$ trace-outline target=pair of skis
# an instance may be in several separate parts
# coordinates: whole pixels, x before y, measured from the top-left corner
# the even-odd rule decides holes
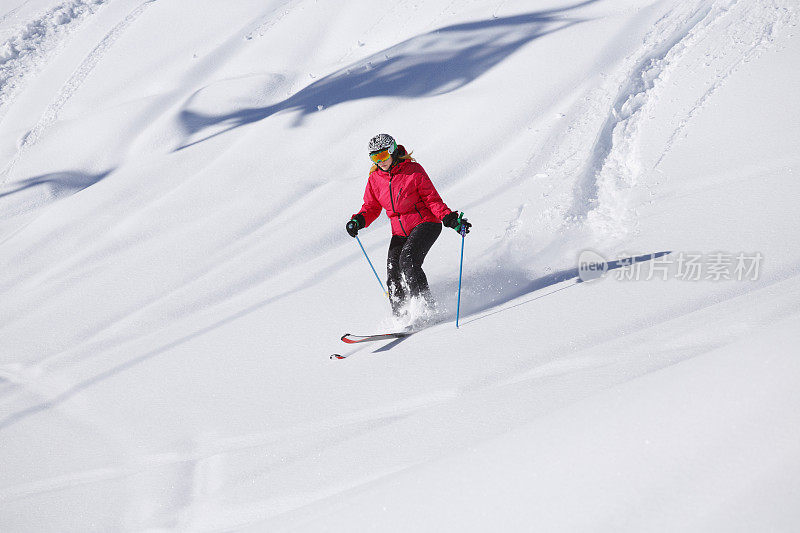
[[[342,341],[348,344],[356,344],[376,341],[396,339],[407,337],[417,332],[419,330],[406,330],[406,331],[369,335],[355,335],[348,333],[344,334],[341,338]],[[337,354],[333,354],[329,357],[332,359],[343,359],[347,357],[347,355]]]
[[[379,334],[367,335],[355,335],[347,333],[341,337],[341,341],[347,344],[358,344],[370,342],[405,338],[442,323],[446,320],[442,317],[438,317],[427,321],[408,326],[400,331]],[[329,357],[332,359],[344,359],[349,355],[333,354]]]
[[[402,338],[410,335],[414,333],[413,329],[408,331],[380,334],[362,336],[354,335],[348,333],[340,337],[342,341],[349,344],[353,344],[397,338]]]

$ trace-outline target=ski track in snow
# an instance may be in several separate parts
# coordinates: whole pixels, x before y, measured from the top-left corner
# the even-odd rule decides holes
[[[17,11],[26,5],[29,1],[30,0],[25,0],[25,2],[10,10],[0,17],[0,24],[1,24],[7,20],[15,15]]]
[[[54,99],[48,106],[33,128],[23,136],[17,150],[3,171],[3,184],[7,181],[19,160],[32,146],[36,144],[49,127],[56,122],[60,111],[82,84],[103,56],[130,25],[134,23],[147,7],[157,0],[147,0],[135,8],[105,36],[87,56],[60,89]]]
[[[575,184],[572,207],[564,215],[565,219],[583,221],[600,236],[616,240],[635,230],[636,222],[631,202],[640,175],[658,165],[685,127],[729,76],[743,63],[750,60],[769,45],[777,27],[787,25],[796,14],[785,2],[754,3],[725,0],[721,1],[682,2],[658,20],[645,38],[641,50],[627,60],[634,65],[621,83],[587,159],[580,163],[580,149],[576,149],[556,163],[552,162],[547,167],[559,167],[568,175],[578,171],[580,177]],[[643,168],[638,147],[638,134],[646,124],[651,106],[660,98],[665,82],[675,70],[683,69],[683,58],[711,34],[718,35],[718,26],[723,26],[722,34],[731,47],[711,50],[707,65],[713,65],[717,70],[714,81],[695,103],[667,142],[657,162],[649,168]],[[566,147],[580,145],[580,138],[563,142]],[[590,104],[588,113],[596,113],[598,104]],[[586,129],[574,127],[582,139]],[[602,93],[594,99],[604,97]]]
[[[85,20],[106,4],[107,0],[86,1],[82,0],[71,0],[49,10],[34,20],[26,24],[0,46],[0,123],[9,106],[24,87],[28,78],[36,73],[56,54],[58,49],[72,32],[76,30]],[[4,15],[0,23],[15,14],[26,3],[23,3]]]
[[[244,37],[246,41],[265,36],[267,32],[278,24],[287,16],[299,5],[304,1],[302,0],[294,0],[285,5],[281,5],[275,8],[264,15],[261,20],[253,30],[247,32]]]
[[[713,67],[714,75],[708,87],[698,99],[693,103],[667,141],[653,168],[657,168],[694,117],[701,111],[710,99],[742,64],[750,62],[768,49],[773,42],[776,34],[784,28],[797,25],[798,12],[791,9],[784,1],[765,1],[756,4],[738,1],[735,5],[720,16],[717,25],[723,26],[724,39],[732,46],[706,52],[705,67]]]
[[[658,97],[655,91],[657,79],[682,50],[686,49],[694,34],[708,24],[717,12],[710,2],[683,2],[662,17],[645,38],[641,49],[636,56],[629,59],[633,66],[620,85],[617,93],[575,187],[574,202],[570,216],[583,220],[602,235],[620,238],[629,231],[633,223],[628,210],[629,191],[635,186],[637,176],[641,171],[635,150],[635,139],[645,105],[649,99]]]

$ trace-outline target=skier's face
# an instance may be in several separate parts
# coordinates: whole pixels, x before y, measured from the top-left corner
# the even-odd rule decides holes
[[[392,160],[391,156],[389,159],[382,161],[378,162],[377,165],[381,170],[386,171],[388,170],[391,165],[392,161]]]
[[[374,164],[384,171],[386,171],[391,165],[393,157],[392,156],[393,147],[388,147],[381,150],[370,152],[370,158]]]

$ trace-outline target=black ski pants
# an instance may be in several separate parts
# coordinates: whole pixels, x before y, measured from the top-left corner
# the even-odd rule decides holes
[[[431,298],[428,282],[422,266],[425,257],[432,246],[442,231],[442,224],[435,222],[424,222],[413,228],[408,237],[393,235],[390,242],[387,261],[387,269],[388,277],[387,284],[393,311],[397,314],[401,306],[407,298],[421,296],[430,302]]]

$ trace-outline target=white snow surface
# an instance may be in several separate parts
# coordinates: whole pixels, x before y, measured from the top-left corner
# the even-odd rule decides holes
[[[278,0],[4,0],[0,12],[0,530],[5,531],[608,531],[799,531],[800,510],[800,230],[797,213],[800,196],[800,47],[797,0],[484,0],[405,2]],[[349,347],[339,336],[392,331],[389,307],[359,247],[343,228],[359,208],[368,170],[367,140],[387,131],[414,153],[450,207],[464,211],[475,226],[466,238],[460,328],[455,327],[461,237],[446,227],[424,263],[443,321],[404,340]],[[390,230],[384,215],[359,236],[382,277]],[[610,261],[603,279],[582,283],[577,268],[581,252]],[[614,260],[640,258],[627,267]]]

